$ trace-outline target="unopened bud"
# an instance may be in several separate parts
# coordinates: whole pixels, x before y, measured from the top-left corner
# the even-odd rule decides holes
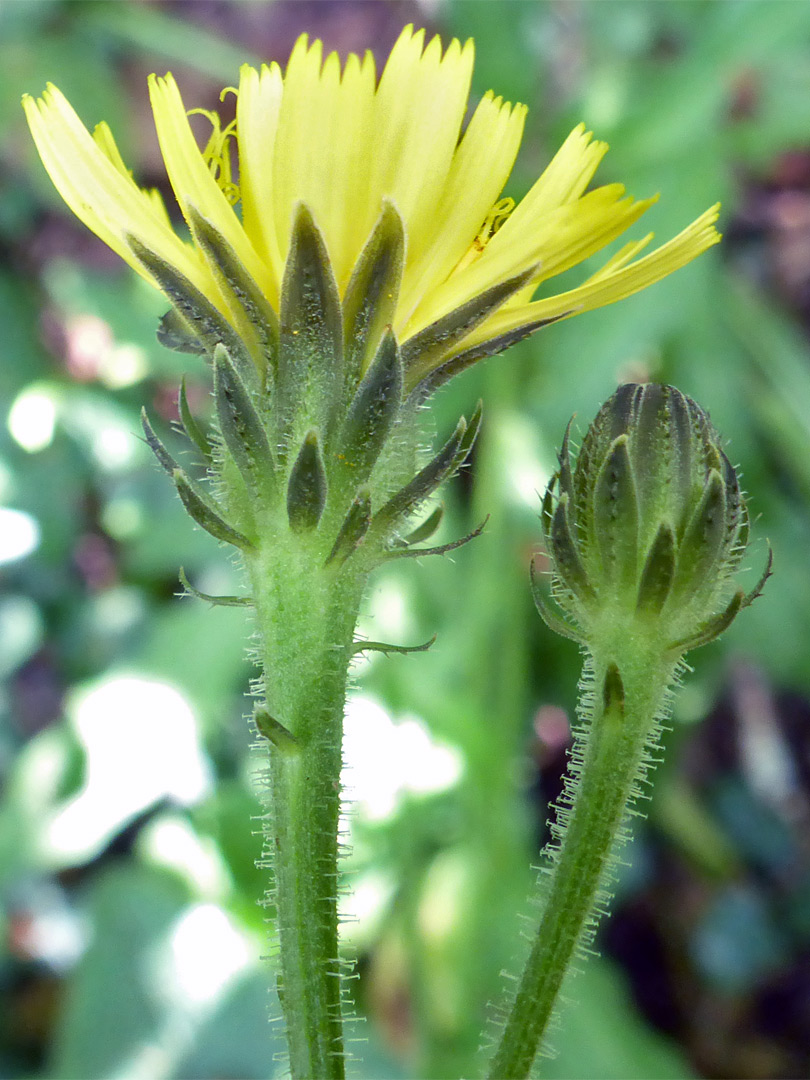
[[[705,412],[692,400],[671,386],[626,384],[619,389],[602,408],[586,434],[573,470],[566,432],[558,471],[553,477],[543,502],[543,526],[554,573],[554,595],[564,615],[563,622],[550,611],[535,584],[537,603],[552,628],[568,632],[592,647],[628,634],[642,633],[666,649],[681,652],[714,639],[759,593],[770,571],[770,560],[758,585],[747,595],[740,588],[730,598],[729,579],[737,569],[748,542],[749,518],[736,475]]]

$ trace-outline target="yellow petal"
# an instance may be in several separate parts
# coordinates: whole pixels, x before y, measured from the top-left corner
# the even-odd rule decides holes
[[[429,223],[432,241],[409,266],[399,302],[401,324],[407,323],[414,308],[438,283],[443,282],[474,242],[487,215],[499,196],[509,176],[520,145],[526,112],[525,106],[505,104],[490,91],[481,100],[456,151],[442,194]]]
[[[127,177],[131,177],[131,172],[127,169],[108,123],[102,121],[94,127],[93,138],[96,144],[121,174]]]
[[[640,240],[627,243],[617,252],[597,271],[587,280],[586,284],[591,284],[606,279],[634,259],[652,240],[655,235],[651,232]]]
[[[286,254],[293,213],[298,202],[306,203],[325,239],[339,287],[344,289],[356,260],[378,216],[380,205],[370,202],[368,194],[369,163],[374,154],[373,108],[375,89],[375,71],[372,53],[367,52],[362,62],[356,55],[349,55],[342,76],[337,53],[330,54],[322,64],[320,41],[309,48],[305,34],[296,42],[287,67],[274,156],[275,218],[281,253]]]
[[[711,212],[658,251],[638,257],[650,238],[626,244],[578,289],[532,303],[538,285],[591,257],[632,225],[654,201],[629,199],[617,183],[585,193],[607,148],[580,125],[574,129],[519,206],[500,198],[518,150],[526,110],[486,93],[460,139],[470,83],[474,46],[453,41],[443,53],[441,41],[409,26],[399,36],[376,88],[373,56],[348,56],[343,72],[336,53],[322,59],[322,46],[303,35],[295,44],[284,77],[277,65],[241,69],[236,125],[239,169],[240,220],[220,187],[230,175],[230,157],[219,158],[235,129],[220,130],[217,116],[209,144],[219,177],[209,169],[209,150],[200,151],[173,77],[149,80],[156,125],[170,181],[187,220],[192,207],[213,224],[274,306],[278,307],[293,215],[300,203],[308,205],[324,237],[341,292],[386,200],[403,219],[406,237],[405,265],[394,323],[398,335],[404,339],[493,287],[518,275],[528,282],[460,346],[461,350],[531,323],[610,303],[634,292],[684,264],[716,240]],[[141,272],[122,237],[130,232],[183,273],[227,315],[228,305],[203,254],[175,236],[159,194],[137,188],[105,123],[91,137],[59,93],[50,89],[41,103],[26,101],[26,110],[45,165],[63,196],[84,222]],[[238,327],[241,313],[233,311],[230,320]]]
[[[493,240],[496,249],[502,244],[508,247],[515,235],[519,235],[528,221],[535,219],[539,213],[546,213],[560,206],[577,201],[588,186],[608,148],[606,143],[592,140],[592,133],[585,131],[585,124],[580,124],[571,132],[550,163]]]
[[[407,266],[415,263],[432,240],[431,228],[458,142],[469,92],[474,53],[471,40],[463,46],[454,39],[442,57],[440,38],[434,37],[422,54],[423,30],[415,34],[407,27],[395,45],[381,77],[375,100],[373,125],[374,135],[372,169],[369,186],[370,202],[379,210],[383,196],[391,199],[405,223],[407,239]]]
[[[539,269],[533,280],[534,288],[541,281],[560,273],[608,244],[638,218],[650,206],[650,200],[638,202],[623,198],[624,188],[619,183],[598,188],[575,201],[560,205],[554,210],[525,223],[522,236],[514,236],[510,246],[494,243],[509,224],[509,220],[488,244],[480,258],[436,288],[425,300],[407,326],[407,337],[495,284],[537,265]]]
[[[719,215],[719,204],[716,204],[670,241],[637,261],[622,265],[605,275],[605,267],[578,288],[519,307],[504,307],[473,332],[454,352],[458,353],[537,321],[577,315],[624,299],[646,288],[686,265],[722,238],[713,226]]]
[[[133,179],[132,171],[127,168],[110,128],[106,122],[102,121],[94,127],[93,138],[99,148],[124,177]],[[148,189],[140,189],[141,193],[149,202],[155,214],[168,230],[172,230],[171,221],[162,196],[158,189],[154,188]]]
[[[283,264],[273,211],[274,186],[273,165],[275,141],[283,90],[282,75],[278,64],[263,65],[259,72],[248,65],[241,67],[237,109],[237,125],[239,156],[239,178],[243,225],[249,239],[261,256],[268,270],[268,298],[277,309]]]
[[[271,288],[271,277],[265,265],[249,241],[239,220],[207,167],[190,127],[186,111],[173,77],[168,73],[163,79],[153,75],[149,79],[149,88],[157,134],[169,178],[179,205],[188,221],[189,206],[194,206],[228,241],[248,271],[264,290]]]
[[[593,141],[591,132],[586,132],[584,124],[579,124],[569,135],[543,173],[488,244],[485,253],[488,259],[500,258],[505,250],[526,245],[527,240],[536,233],[537,223],[565,206],[577,206],[608,148],[607,142]],[[615,190],[615,184],[599,190]],[[562,221],[566,218],[558,216],[553,221]]]
[[[319,83],[322,49],[320,41],[309,47],[307,35],[302,35],[295,44],[286,69],[273,158],[273,208],[277,238],[282,259],[286,259],[288,249],[294,209],[299,202],[306,202],[320,228],[318,206],[313,204],[312,172],[317,168],[317,147],[324,134],[319,111]]]
[[[154,187],[149,189],[142,189],[144,195],[149,201],[155,215],[165,226],[168,231],[173,231],[172,224],[161,192]]]
[[[604,264],[600,269],[587,279],[586,284],[595,282],[608,277],[635,258],[652,241],[654,233],[650,232],[640,240],[627,243]],[[502,310],[512,307],[520,307],[530,302],[538,287],[538,281],[533,281],[529,285],[512,296],[507,302]]]
[[[606,246],[630,227],[657,201],[657,196],[644,200],[634,200],[630,196],[617,201],[603,210],[597,204],[591,212],[591,203],[596,204],[598,195],[607,189],[601,188],[588,193],[573,204],[568,204],[562,209],[561,220],[553,240],[549,240],[549,249],[541,254],[541,271],[537,278],[538,283],[560,274],[585,260]]]
[[[341,76],[340,61],[336,52],[332,52],[326,58],[320,70],[314,77],[306,100],[300,104],[311,111],[309,126],[295,130],[294,137],[300,160],[299,187],[295,201],[302,201],[311,209],[324,238],[333,263],[339,247],[340,221],[345,211],[343,206],[345,178],[342,150],[334,136],[341,120],[339,111]]]
[[[59,90],[50,84],[39,102],[26,95],[23,104],[31,131],[42,161],[57,189],[76,216],[144,277],[151,280],[133,255],[124,239],[126,234],[132,234],[179,270],[204,292],[218,294],[210,275],[194,249],[182,242],[169,226],[164,212],[157,209],[153,194],[143,191],[132,181],[126,168],[121,168],[110,159],[108,143],[105,153],[87,130]]]
[[[370,204],[368,189],[369,162],[374,154],[373,110],[375,95],[375,65],[373,55],[369,50],[361,61],[354,53],[348,56],[338,91],[333,125],[327,136],[330,145],[327,159],[333,164],[331,182],[327,176],[327,186],[331,191],[328,239],[336,276],[341,293],[345,289],[356,261],[379,215],[380,207]]]

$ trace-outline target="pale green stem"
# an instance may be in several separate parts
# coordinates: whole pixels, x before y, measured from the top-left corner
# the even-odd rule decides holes
[[[345,1073],[342,1028],[342,967],[338,952],[338,834],[342,735],[348,664],[363,581],[343,579],[319,569],[300,549],[285,553],[277,547],[264,558],[259,554],[249,564],[262,649],[267,710],[293,737],[270,747],[270,811],[266,827],[267,851],[273,866],[273,885],[268,894],[276,911],[279,946],[279,995],[286,1023],[292,1080],[341,1080]]]
[[[555,1003],[569,967],[596,924],[608,899],[603,890],[609,880],[611,861],[635,785],[645,771],[645,755],[674,666],[658,662],[640,663],[637,655],[625,668],[618,664],[624,683],[624,702],[603,697],[607,664],[594,660],[594,701],[592,723],[585,745],[574,797],[562,842],[554,863],[543,915],[508,1018],[487,1075],[493,1080],[521,1080],[528,1076],[554,1011]]]

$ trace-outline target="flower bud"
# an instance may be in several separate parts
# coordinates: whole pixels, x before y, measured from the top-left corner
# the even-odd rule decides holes
[[[627,384],[620,387],[599,412],[586,435],[572,470],[566,431],[558,472],[553,476],[543,502],[543,528],[554,575],[553,593],[566,619],[551,611],[536,584],[534,591],[541,613],[551,627],[592,647],[595,638],[601,645],[639,631],[665,650],[680,653],[713,639],[759,594],[770,571],[770,559],[761,580],[749,595],[738,589],[730,599],[728,583],[739,564],[748,542],[749,517],[736,475],[704,410],[672,386]]]

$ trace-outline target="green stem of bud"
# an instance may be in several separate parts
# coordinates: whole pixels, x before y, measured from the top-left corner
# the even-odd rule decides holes
[[[539,612],[553,630],[586,646],[590,657],[581,686],[580,723],[546,855],[550,877],[543,918],[490,1069],[490,1078],[528,1077],[573,957],[584,957],[609,902],[617,847],[626,840],[628,807],[652,768],[668,691],[684,652],[715,639],[761,592],[771,570],[770,556],[759,582],[747,595],[739,588],[730,601],[725,593],[748,539],[748,516],[737,478],[703,409],[672,386],[625,384],[607,401],[586,433],[573,471],[569,456],[569,429],[565,434],[559,466],[543,499],[541,518],[553,572],[552,605],[532,572],[532,588]]]
[[[338,826],[340,803],[341,740],[348,666],[354,650],[353,633],[365,579],[359,575],[339,575],[315,568],[309,553],[294,543],[285,548],[277,543],[247,558],[262,647],[267,718],[257,720],[257,728],[269,741],[269,812],[265,820],[265,855],[273,864],[273,883],[266,900],[276,911],[279,942],[279,991],[286,1024],[292,1080],[340,1080],[344,1075],[341,992],[343,965],[338,952]]]
[[[555,1004],[572,962],[587,950],[610,897],[608,887],[613,879],[617,849],[628,839],[627,810],[650,766],[650,749],[658,742],[659,718],[676,665],[663,663],[654,656],[630,655],[621,663],[594,658],[582,684],[581,718],[563,794],[556,809],[553,839],[544,853],[551,859],[541,881],[544,894],[544,913],[488,1073],[490,1080],[517,1080],[528,1076],[554,1013]]]

